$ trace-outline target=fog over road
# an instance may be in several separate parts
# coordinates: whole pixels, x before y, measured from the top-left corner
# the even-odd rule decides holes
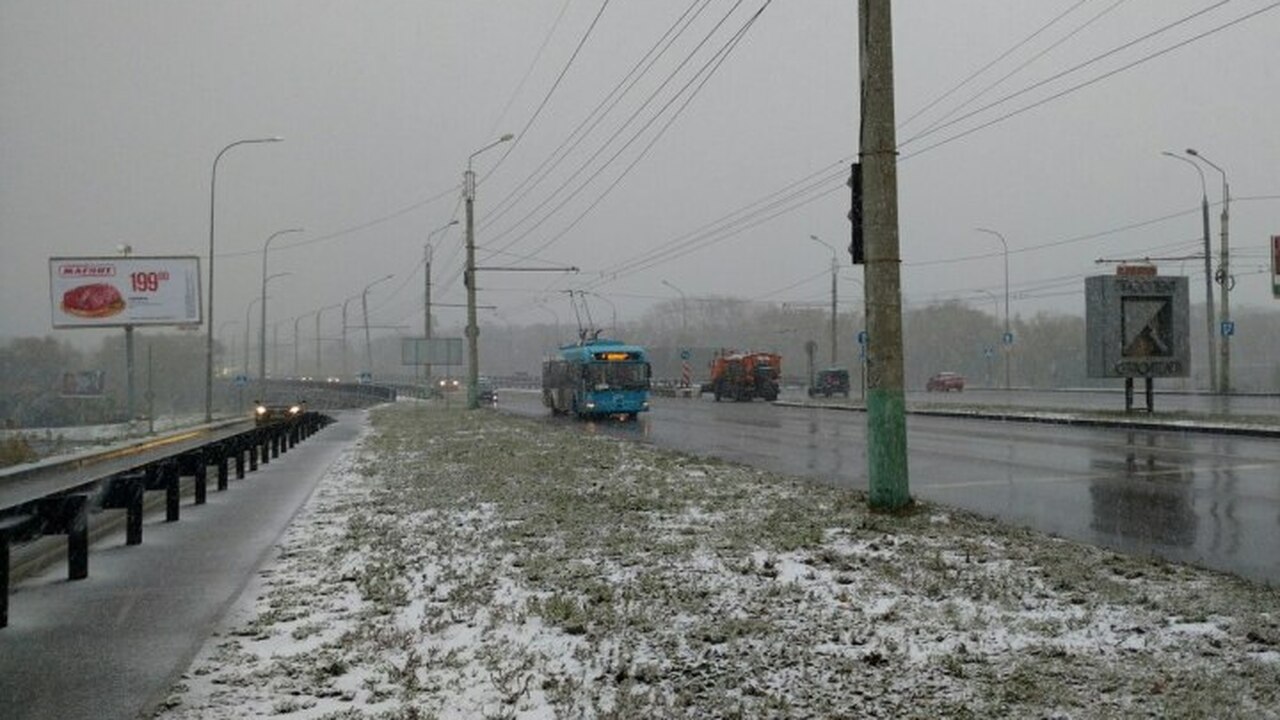
[[[1175,561],[1189,562],[1267,582],[1280,582],[1280,567],[1273,554],[1280,541],[1280,445],[1274,440],[1171,431],[1138,431],[911,415],[908,419],[910,489],[916,498],[950,505],[1042,531],[1141,555],[1152,554]],[[702,455],[709,455],[852,488],[866,488],[865,414],[849,411],[658,397],[652,399],[653,410],[636,423],[582,422],[559,418],[547,420],[586,432],[601,432]],[[548,414],[536,392],[505,391],[501,397],[501,410],[538,417]]]

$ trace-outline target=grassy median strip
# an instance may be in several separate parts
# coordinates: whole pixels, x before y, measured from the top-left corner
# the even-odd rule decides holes
[[[1280,715],[1280,592],[1230,577],[1113,553],[984,521],[949,509],[923,506],[902,517],[869,514],[862,494],[500,414],[397,406],[375,412],[372,433],[323,484],[289,532],[255,602],[230,633],[212,639],[162,709],[163,717],[450,718],[691,717],[1275,717]]]

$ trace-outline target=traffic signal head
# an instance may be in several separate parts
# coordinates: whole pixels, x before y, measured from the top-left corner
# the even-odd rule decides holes
[[[849,248],[853,264],[858,265],[865,264],[862,218],[862,187],[861,164],[856,162],[851,165],[851,174],[847,183],[852,191],[851,196],[852,200],[851,207],[848,217],[852,226],[851,244]]]

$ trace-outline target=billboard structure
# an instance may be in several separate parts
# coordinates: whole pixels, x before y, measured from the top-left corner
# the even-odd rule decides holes
[[[458,366],[463,364],[462,338],[402,338],[402,365],[435,365]]]
[[[202,321],[199,257],[193,256],[161,256],[149,257],[127,256],[123,257],[56,257],[49,260],[52,323],[54,328],[111,327],[154,325],[199,325]]]
[[[1131,409],[1133,380],[1142,377],[1146,382],[1148,411],[1152,409],[1151,382],[1156,377],[1188,377],[1190,373],[1189,285],[1187,277],[1158,277],[1153,270],[1139,274],[1122,265],[1116,276],[1090,276],[1085,280],[1086,298],[1087,371],[1090,378],[1126,378],[1126,409]]]

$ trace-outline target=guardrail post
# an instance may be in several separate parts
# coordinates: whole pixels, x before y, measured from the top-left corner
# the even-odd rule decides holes
[[[147,490],[166,490],[166,522],[177,522],[180,518],[180,479],[177,462],[170,460],[148,466],[146,484]]]
[[[271,433],[270,429],[263,429],[259,437],[259,442],[261,446],[260,455],[261,464],[265,465],[269,464],[271,457]]]
[[[237,437],[233,442],[234,448],[235,475],[237,480],[245,478],[245,450],[243,441]]]
[[[180,464],[180,473],[184,475],[192,475],[194,479],[194,504],[199,505],[205,504],[207,500],[207,460],[203,450],[195,450],[179,456]]]
[[[88,575],[88,523],[87,518],[88,496],[80,494],[41,498],[36,504],[37,512],[44,522],[43,533],[48,534],[66,534],[68,538],[68,579],[73,580],[85,579]]]
[[[276,460],[279,456],[281,448],[281,433],[279,429],[276,429],[271,432],[271,439],[270,443],[271,449],[271,457]]]
[[[220,492],[227,488],[227,443],[221,442],[214,446],[214,458],[218,465],[218,491]]]
[[[248,439],[249,467],[250,471],[256,471],[258,468],[259,442],[256,436]]]
[[[116,476],[109,481],[101,505],[104,509],[126,509],[126,545],[137,545],[142,543],[143,515],[143,499],[146,482],[146,473],[128,473]]]

